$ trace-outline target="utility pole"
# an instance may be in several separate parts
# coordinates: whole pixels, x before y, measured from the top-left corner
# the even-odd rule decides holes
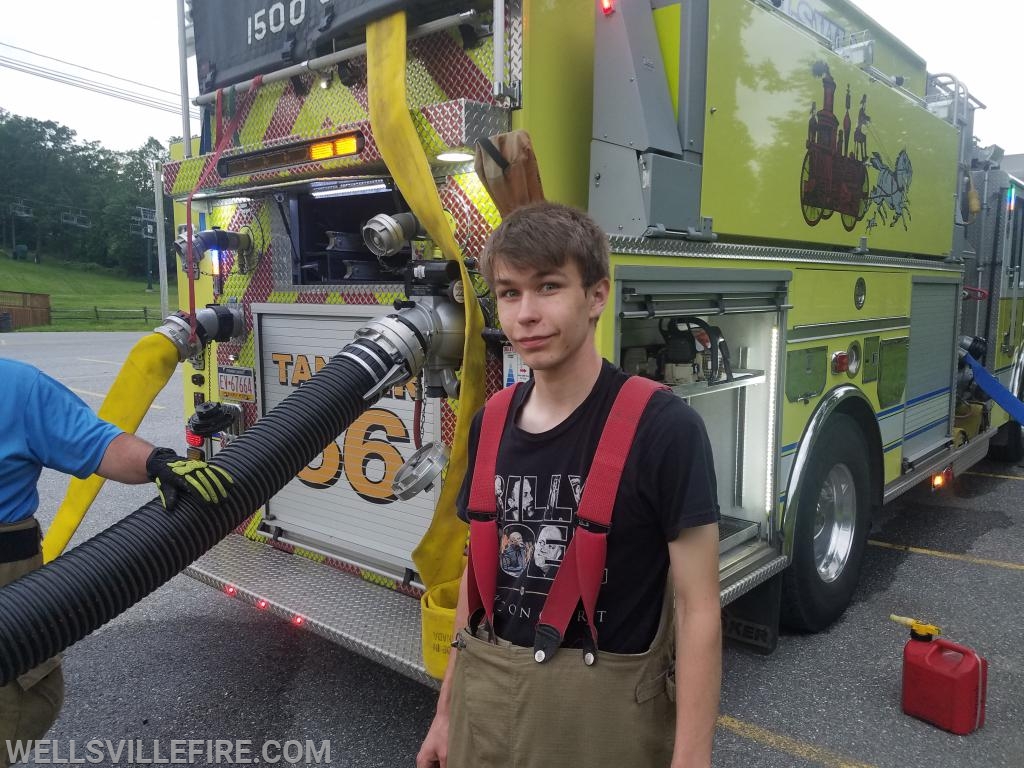
[[[167,253],[163,188],[162,165],[159,161],[155,161],[153,168],[154,203],[156,214],[156,238],[158,272],[160,288],[161,318],[167,318],[169,309],[168,292]]]

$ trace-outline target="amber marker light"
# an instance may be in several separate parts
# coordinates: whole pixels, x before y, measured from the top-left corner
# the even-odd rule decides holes
[[[947,466],[943,471],[932,476],[931,481],[931,487],[932,491],[937,491],[942,489],[951,483],[953,479],[953,470],[952,466]]]
[[[310,146],[310,158],[313,160],[322,160],[331,158],[335,155],[333,142],[328,141],[326,142],[319,142],[315,143]]]
[[[357,154],[360,150],[359,142],[360,134],[350,134],[334,140],[334,152],[335,156],[344,156]]]

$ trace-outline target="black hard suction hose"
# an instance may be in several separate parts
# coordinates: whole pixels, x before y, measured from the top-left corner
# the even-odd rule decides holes
[[[376,400],[363,397],[385,378],[392,361],[385,351],[372,340],[359,339],[333,358],[325,367],[210,461],[228,471],[235,482],[227,499],[218,506],[206,506],[184,493],[170,514],[156,498],[111,527],[34,572],[0,589],[0,686],[7,683],[91,633],[157,589],[214,546],[283,487]]]

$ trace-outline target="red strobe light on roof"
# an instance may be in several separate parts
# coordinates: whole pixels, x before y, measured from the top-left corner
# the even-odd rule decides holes
[[[611,15],[615,10],[615,0],[600,0],[601,8],[605,16]]]

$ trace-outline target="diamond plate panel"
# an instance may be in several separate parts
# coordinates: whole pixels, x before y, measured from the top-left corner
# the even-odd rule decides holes
[[[512,121],[509,110],[492,104],[459,99],[423,106],[412,115],[428,158],[434,159],[437,154],[449,149],[473,147],[479,139],[509,130]],[[244,188],[277,184],[285,178],[289,181],[335,175],[341,172],[346,174],[379,175],[385,170],[368,121],[340,124],[332,123],[328,131],[318,131],[318,135],[359,130],[365,138],[364,150],[356,156],[294,166],[285,171],[277,170],[222,179],[214,168],[207,176],[202,189],[208,191],[220,189],[235,195],[243,194]],[[212,156],[168,164],[164,182],[172,194],[180,198],[193,190],[206,166],[212,163]],[[262,143],[263,150],[311,136],[289,135]],[[254,147],[241,147],[223,153],[222,159],[253,151]]]
[[[511,82],[521,82],[523,77],[523,54],[524,44],[523,5],[522,0],[506,0],[506,37],[508,52],[508,72]]]
[[[426,685],[437,688],[439,684],[426,674],[422,664],[419,602],[411,597],[302,557],[293,556],[232,533],[187,569],[188,575],[220,590],[231,584],[237,589],[236,597],[253,606],[261,599],[267,601],[267,610],[287,620],[301,616],[306,627],[329,640]]]
[[[490,136],[511,130],[511,116],[508,110],[493,105],[476,102],[466,102],[464,106],[464,139],[466,146],[472,146],[481,138]]]
[[[461,99],[425,107],[420,110],[427,123],[434,130],[441,145],[437,150],[459,147],[473,147],[479,139],[509,130],[511,123],[510,113],[506,109],[489,104],[484,104]],[[427,148],[427,152],[430,156],[434,148]],[[421,135],[421,140],[428,138]]]
[[[464,50],[459,33],[453,30],[447,33],[442,33],[410,41],[408,50],[409,60],[407,83],[410,106],[414,108],[438,101],[437,93],[444,94],[443,99],[463,98],[484,102],[493,102],[491,82],[486,70],[479,65],[478,59]]]
[[[449,182],[439,192],[443,206],[455,219],[457,226],[455,235],[465,256],[479,257],[496,221],[481,210],[481,205],[486,212],[488,204],[493,210],[493,201],[474,174],[462,174],[455,177],[450,177]]]
[[[788,558],[779,554],[769,562],[735,582],[726,587],[720,588],[720,604],[724,606],[785,570],[789,563]]]
[[[285,228],[281,212],[277,204],[271,203],[269,207],[271,211],[270,217],[271,227],[273,287],[277,290],[289,290],[293,287],[292,268],[292,247],[290,238]]]

